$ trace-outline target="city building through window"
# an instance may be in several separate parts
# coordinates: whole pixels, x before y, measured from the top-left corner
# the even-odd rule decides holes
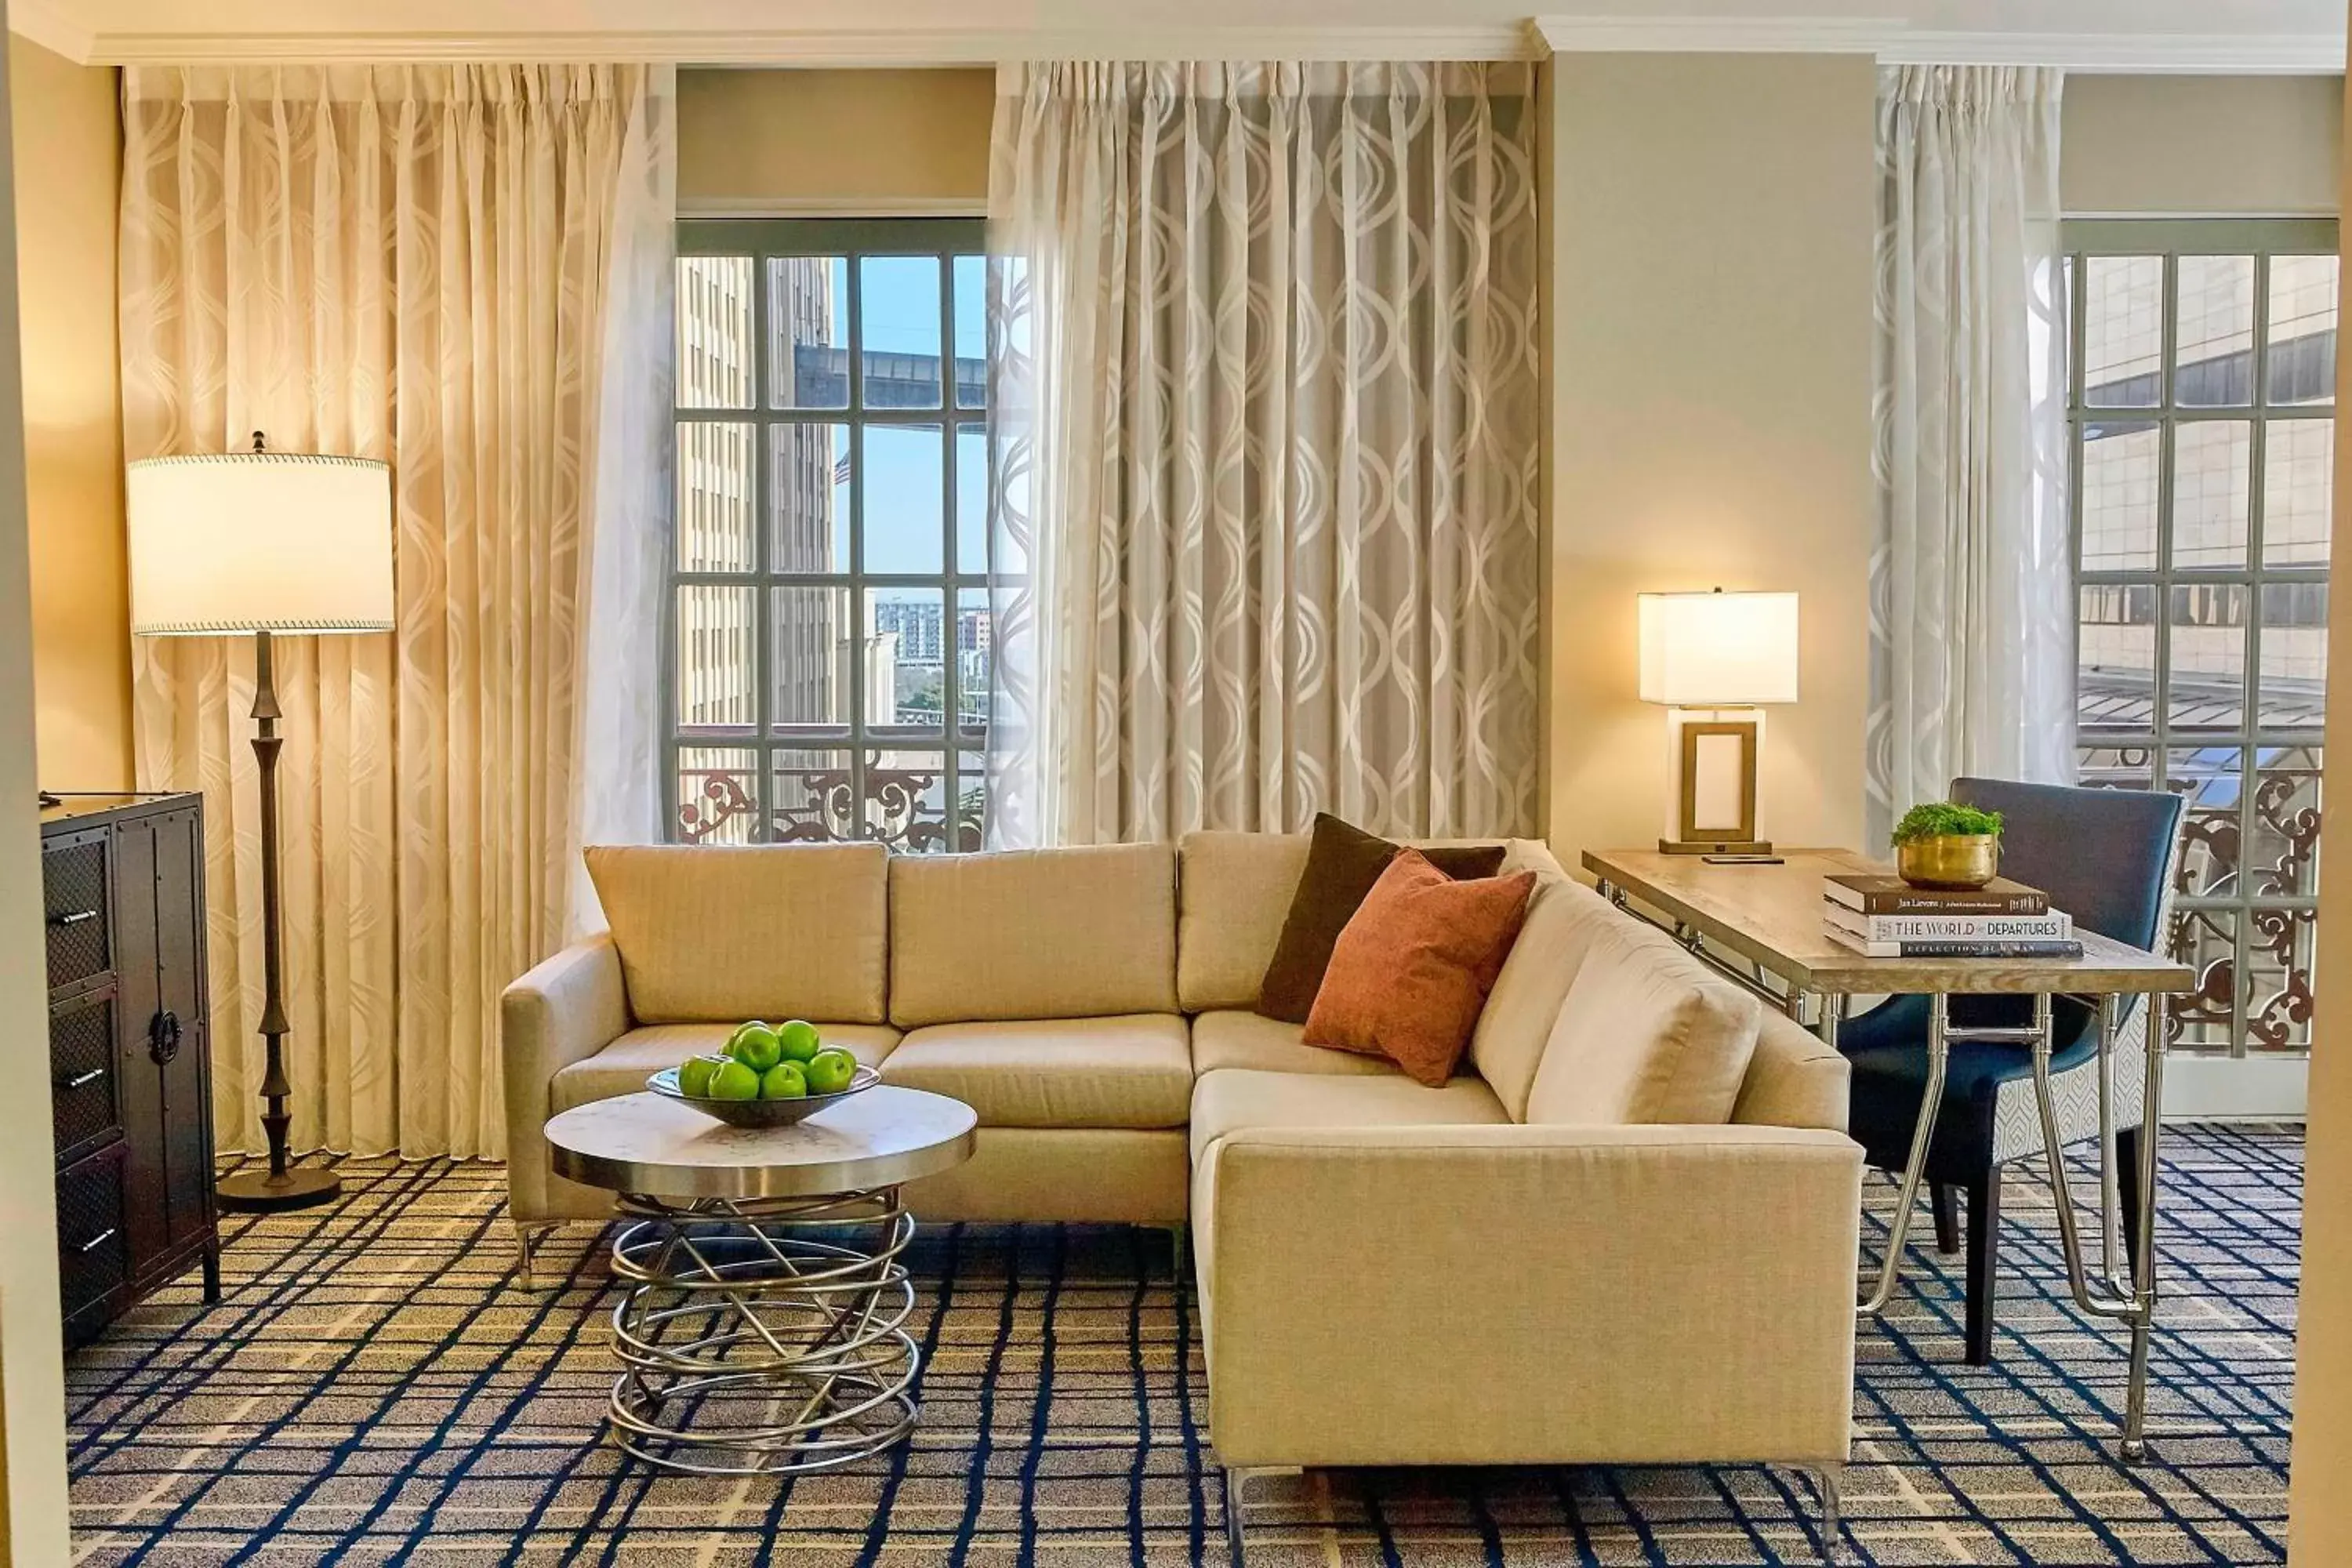
[[[678,225],[676,500],[667,635],[669,725],[664,775],[671,837],[686,842],[734,843],[873,839],[914,851],[978,849],[983,834],[992,639],[987,583],[984,275],[979,219],[687,221]]]

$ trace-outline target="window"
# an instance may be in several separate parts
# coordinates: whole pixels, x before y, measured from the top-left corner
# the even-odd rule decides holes
[[[2079,221],[2065,230],[2073,312],[2073,509],[2079,574],[2079,737],[2084,783],[2183,792],[2189,803],[2169,940],[2175,955],[2197,969],[2201,986],[2167,1014],[2173,1048],[2239,1057],[2309,1049],[2319,826],[2338,263],[2333,221]]]
[[[877,839],[917,852],[979,848],[982,836],[992,643],[987,579],[983,270],[979,220],[684,222],[678,226],[676,500],[667,647],[669,718],[665,774],[671,837],[689,843]]]

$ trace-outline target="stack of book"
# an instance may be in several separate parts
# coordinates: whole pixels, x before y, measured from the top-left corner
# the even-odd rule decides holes
[[[1837,874],[1824,879],[1824,920],[1827,935],[1867,956],[1895,958],[2078,958],[2084,950],[2067,913],[2051,909],[2045,892],[2002,878],[1976,889],[1936,889],[1913,887],[1894,875]]]

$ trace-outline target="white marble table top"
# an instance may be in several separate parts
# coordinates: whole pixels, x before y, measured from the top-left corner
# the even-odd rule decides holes
[[[895,1185],[951,1168],[971,1156],[977,1114],[965,1103],[944,1095],[880,1084],[790,1126],[756,1129],[730,1127],[685,1104],[646,1091],[573,1107],[544,1124],[555,1173],[586,1184],[660,1197],[759,1198],[814,1196]]]

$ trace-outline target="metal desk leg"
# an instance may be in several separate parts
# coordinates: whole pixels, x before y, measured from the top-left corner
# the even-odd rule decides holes
[[[2163,996],[2152,993],[2147,998],[2148,1012],[2144,1065],[2144,1100],[2139,1142],[2139,1204],[2132,1243],[2134,1268],[2128,1378],[2121,1455],[2129,1463],[2146,1458],[2145,1419],[2151,1331],[2158,1301],[2154,1235],[2158,1202],[2158,1160],[2164,1063]]]
[[[1897,1205],[1890,1224],[1886,1247],[1874,1291],[1858,1307],[1859,1315],[1873,1316],[1883,1310],[1893,1294],[1943,1094],[1948,1058],[1948,997],[1943,992],[1930,994],[1927,1041],[1928,1070],[1906,1164],[1900,1184]]]

